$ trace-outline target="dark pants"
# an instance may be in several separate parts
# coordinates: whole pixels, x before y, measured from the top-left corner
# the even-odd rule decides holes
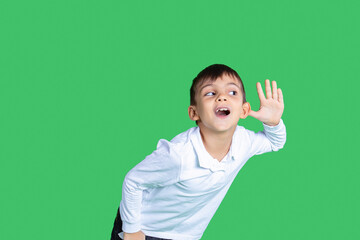
[[[118,235],[121,231],[122,233],[122,221],[120,216],[119,209],[117,211],[116,217],[114,223],[114,224],[111,235],[111,240],[121,240],[121,239]],[[170,240],[172,239],[155,238],[157,237],[146,236],[145,240]]]

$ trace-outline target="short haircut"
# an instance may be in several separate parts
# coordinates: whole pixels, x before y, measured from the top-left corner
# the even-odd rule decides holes
[[[238,80],[240,84],[240,87],[243,98],[243,103],[247,102],[246,101],[245,91],[243,83],[240,77],[236,71],[229,67],[223,64],[214,64],[207,67],[200,72],[193,80],[192,85],[190,89],[190,105],[196,105],[196,102],[195,97],[197,88],[206,82],[210,82],[211,83],[215,81],[220,77],[221,77],[225,74]]]

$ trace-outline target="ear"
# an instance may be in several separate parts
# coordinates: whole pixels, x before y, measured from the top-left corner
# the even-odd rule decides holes
[[[194,121],[196,121],[200,119],[197,113],[196,107],[192,105],[191,104],[188,108],[188,110],[189,118]]]
[[[250,103],[246,102],[242,105],[242,112],[240,116],[241,119],[245,119],[249,114],[251,110],[251,108]]]

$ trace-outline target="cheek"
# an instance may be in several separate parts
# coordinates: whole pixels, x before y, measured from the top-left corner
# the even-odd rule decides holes
[[[211,109],[205,105],[199,105],[197,109],[198,109],[198,114],[202,116],[205,116],[210,115],[209,109]]]
[[[240,105],[236,105],[236,106],[233,110],[234,113],[238,115],[239,115],[243,112],[243,108],[242,105],[238,104]]]

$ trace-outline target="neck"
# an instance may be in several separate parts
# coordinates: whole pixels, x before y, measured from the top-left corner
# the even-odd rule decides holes
[[[232,140],[233,135],[236,128],[236,126],[232,128],[232,129],[228,131],[220,132],[213,131],[204,127],[202,127],[199,123],[201,137],[204,145],[206,149],[211,156],[219,161],[221,161],[227,154],[230,148]]]

